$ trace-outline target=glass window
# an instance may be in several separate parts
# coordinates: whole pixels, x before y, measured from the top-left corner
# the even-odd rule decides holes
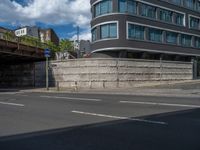
[[[200,48],[200,37],[195,37],[195,46],[196,48]]]
[[[116,38],[117,36],[117,27],[116,23],[114,24],[115,23],[111,24],[110,23],[109,30],[110,30],[109,33],[111,38]]]
[[[137,6],[135,1],[133,0],[119,0],[119,12],[124,13],[136,14]]]
[[[184,0],[184,6],[189,8],[194,9],[195,4],[195,0]]]
[[[175,13],[175,24],[183,26],[184,24],[184,15],[183,14]]]
[[[108,38],[109,38],[109,25],[102,25],[101,28],[101,39]]]
[[[168,22],[172,22],[172,18],[173,12],[171,11],[161,9],[160,12],[160,20]]]
[[[123,13],[126,12],[126,0],[119,0],[119,12]]]
[[[162,42],[162,30],[157,29],[149,28],[149,40],[151,41]]]
[[[200,20],[200,19],[192,17],[190,17],[190,28],[197,29],[199,29],[200,24],[199,26]]]
[[[100,15],[106,14],[107,13],[111,13],[112,11],[112,0],[104,0],[100,2],[94,6],[94,10],[95,10],[94,16],[96,17]]]
[[[136,2],[132,0],[128,0],[127,2],[128,6],[127,4],[127,9],[128,13],[132,14],[136,14],[136,8],[137,10]]]
[[[197,3],[197,11],[199,11],[200,13],[200,1],[198,2]]]
[[[110,13],[112,10],[112,1],[110,0],[105,0],[101,2],[100,5],[100,10],[101,14],[103,14]]]
[[[144,4],[142,4],[141,7],[141,15],[144,16],[152,18],[156,18],[156,7],[151,6]]]
[[[177,5],[181,5],[182,1],[183,0],[171,0],[169,1]]]
[[[101,39],[110,38],[116,38],[117,36],[117,24],[116,23],[112,23],[110,24],[102,25],[100,26],[101,34]]]
[[[177,44],[177,40],[178,34],[173,32],[166,32],[166,42],[169,43],[173,44]]]
[[[182,34],[181,37],[180,42],[182,46],[186,46],[190,47],[191,45],[191,41],[192,37],[189,35]]]
[[[106,14],[108,11],[108,6],[107,1],[102,1],[100,6],[100,10],[101,14]]]
[[[128,27],[128,38],[139,39],[144,40],[144,32],[145,28],[142,26],[135,25],[131,24],[129,24]]]
[[[100,15],[101,14],[100,11],[100,3],[99,3],[94,6],[95,12],[95,16],[94,14],[95,17]]]
[[[94,28],[92,31],[92,41],[96,41],[97,39],[97,28]]]

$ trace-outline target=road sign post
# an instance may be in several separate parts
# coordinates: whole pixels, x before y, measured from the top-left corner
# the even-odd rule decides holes
[[[49,89],[49,59],[48,59],[50,56],[50,50],[49,49],[45,49],[44,54],[46,58],[46,86],[47,92]]]

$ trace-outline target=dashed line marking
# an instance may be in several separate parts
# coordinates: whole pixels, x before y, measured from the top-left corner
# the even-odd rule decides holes
[[[100,99],[96,99],[82,98],[69,97],[65,97],[51,96],[41,96],[39,97],[45,98],[58,99],[65,99],[72,100],[85,101],[93,101],[98,102],[103,100]]]
[[[126,120],[141,122],[153,124],[166,125],[168,124],[166,122],[156,121],[150,120],[140,119],[127,117],[117,116],[103,114],[99,114],[95,113],[85,112],[73,110],[74,111],[70,111],[73,113],[92,116],[102,117],[115,119]]]
[[[173,103],[175,104],[169,103],[163,103],[149,102],[145,102],[131,101],[120,101],[120,103],[135,104],[148,105],[152,105],[165,106],[180,107],[196,108],[200,108],[200,106],[198,105],[191,105],[181,104]]]
[[[15,106],[24,107],[26,105],[22,104],[12,103],[4,102],[0,102],[0,104],[6,105],[10,105]]]

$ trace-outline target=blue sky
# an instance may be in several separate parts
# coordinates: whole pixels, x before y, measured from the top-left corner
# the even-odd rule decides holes
[[[60,38],[66,38],[70,39],[76,37],[76,32],[77,26],[80,26],[80,35],[81,39],[85,39],[87,40],[91,38],[90,31],[90,5],[89,0],[32,0],[1,0],[0,7],[1,12],[0,15],[0,26],[12,29],[16,29],[17,27],[26,26],[24,25],[33,26],[38,26],[42,28],[53,28]]]

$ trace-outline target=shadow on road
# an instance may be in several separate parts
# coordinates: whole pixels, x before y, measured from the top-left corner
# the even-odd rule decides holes
[[[139,118],[158,121],[163,121],[167,123],[167,125],[158,124],[142,122],[126,120],[119,120],[101,123],[86,125],[72,127],[52,130],[46,131],[37,132],[0,138],[0,150],[200,150],[200,109],[192,109],[190,110],[180,111],[155,115],[148,116]]]

